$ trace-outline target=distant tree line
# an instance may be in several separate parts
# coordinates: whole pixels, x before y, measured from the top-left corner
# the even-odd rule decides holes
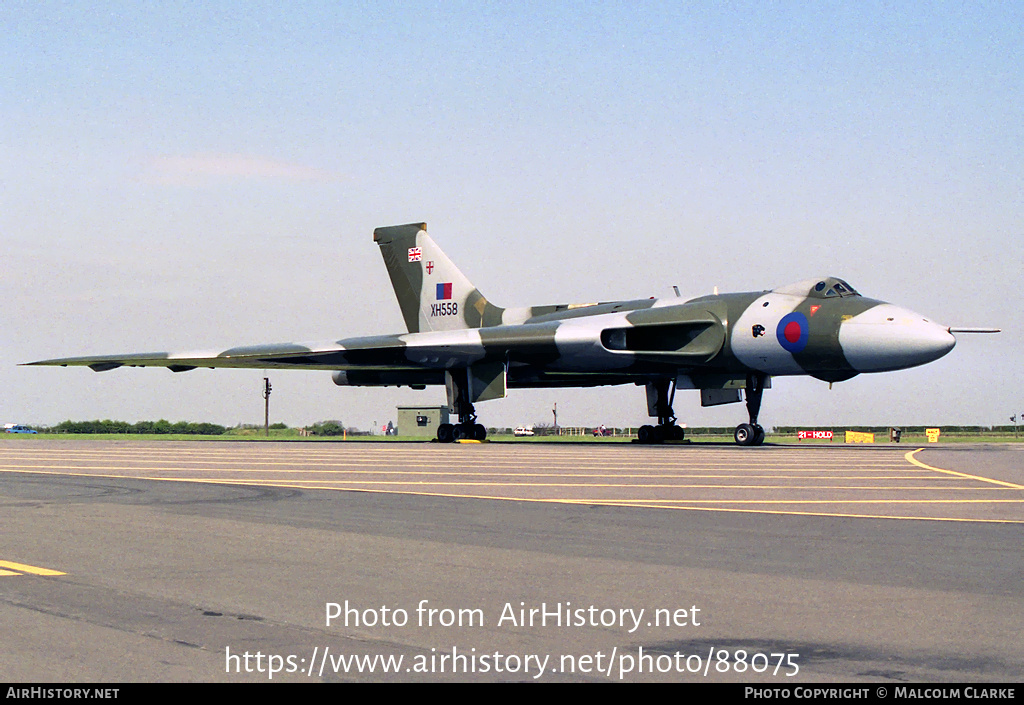
[[[228,430],[225,426],[204,422],[200,423],[183,421],[174,423],[162,419],[157,421],[141,421],[133,424],[128,422],[108,420],[76,421],[67,420],[51,427],[38,427],[34,430],[44,433],[107,434],[176,434],[199,435],[222,435]]]
[[[321,436],[340,436],[346,434],[346,429],[340,421],[334,420],[328,420],[319,422],[306,426],[306,430],[310,435]]]

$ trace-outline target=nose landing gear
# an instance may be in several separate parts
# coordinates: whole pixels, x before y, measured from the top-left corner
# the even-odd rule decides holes
[[[734,439],[737,444],[743,446],[753,446],[763,444],[765,437],[764,429],[756,422],[760,408],[766,376],[762,373],[752,373],[747,375],[746,382],[746,402],[749,418],[749,422],[737,426],[734,433]]]

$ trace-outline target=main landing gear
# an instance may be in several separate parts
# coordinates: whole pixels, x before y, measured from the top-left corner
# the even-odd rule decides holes
[[[437,441],[444,443],[455,442],[461,440],[473,440],[482,441],[486,439],[487,432],[485,427],[481,424],[475,422],[475,415],[466,421],[455,425],[451,424],[442,424],[438,426],[437,435]]]
[[[749,422],[737,426],[734,433],[734,439],[737,444],[743,446],[753,446],[763,444],[765,437],[764,429],[756,422],[759,413],[765,381],[765,375],[761,373],[752,373],[747,375],[746,382],[746,402],[749,418]]]
[[[458,414],[459,423],[454,425],[449,423],[439,425],[437,431],[437,441],[444,443],[449,443],[464,440],[482,441],[486,439],[487,432],[484,426],[476,422],[476,415],[474,407],[468,398],[465,377],[465,371],[463,371],[463,379],[456,379],[453,374],[449,376],[451,393],[450,398],[454,412]]]
[[[666,441],[682,441],[685,437],[685,430],[676,424],[676,418],[672,407],[675,393],[675,380],[661,380],[647,384],[648,403],[650,414],[658,417],[658,425],[643,425],[638,431],[638,439],[639,443],[653,444],[662,443]]]

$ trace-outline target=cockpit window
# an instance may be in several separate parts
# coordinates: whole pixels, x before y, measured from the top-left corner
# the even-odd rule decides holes
[[[830,298],[839,297],[859,296],[860,294],[851,286],[843,280],[836,278],[829,278],[816,284],[815,285],[810,295],[816,297]]]
[[[859,296],[860,294],[851,286],[843,280],[837,280],[838,284],[843,286],[845,290],[846,295],[855,295]]]
[[[805,280],[774,289],[772,292],[795,296],[817,298],[828,298],[861,296],[847,281],[832,277],[826,277],[820,280],[814,279]]]

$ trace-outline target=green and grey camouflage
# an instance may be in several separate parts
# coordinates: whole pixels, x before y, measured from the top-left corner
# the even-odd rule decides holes
[[[772,376],[807,375],[829,382],[845,381],[860,373],[896,370],[924,364],[947,354],[955,344],[954,332],[996,332],[992,329],[951,329],[906,309],[862,296],[843,279],[823,276],[767,291],[704,296],[686,301],[676,298],[510,308],[493,305],[457,268],[428,235],[424,223],[377,228],[373,236],[380,249],[409,333],[355,338],[312,344],[289,343],[240,347],[212,353],[152,353],[65,358],[26,363],[33,365],[83,365],[100,372],[124,366],[161,366],[176,372],[202,368],[318,369],[334,371],[333,381],[340,386],[445,386],[450,410],[460,421],[438,427],[438,440],[484,439],[485,428],[476,422],[475,403],[506,396],[509,388],[570,387],[634,384],[646,387],[649,413],[658,422],[639,429],[641,442],[683,439],[672,408],[676,389],[700,390],[703,406],[746,401],[749,420],[736,427],[735,440],[743,446],[763,443],[764,431],[757,422],[762,395]]]

